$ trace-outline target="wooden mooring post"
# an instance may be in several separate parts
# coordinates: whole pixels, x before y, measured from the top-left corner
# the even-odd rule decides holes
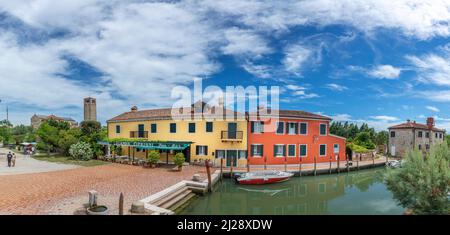
[[[331,174],[332,160],[332,156],[330,156],[329,167],[329,174]]]
[[[316,176],[316,156],[314,156],[314,176]]]
[[[247,161],[247,165],[246,163],[247,168],[247,172],[250,172],[250,166],[248,162],[248,159]]]
[[[123,193],[120,193],[119,200],[119,215],[123,215],[123,210],[124,198]]]
[[[230,171],[230,178],[233,178],[233,159],[231,160]]]
[[[340,162],[339,155],[337,155],[337,173],[340,173]]]
[[[361,153],[358,158],[357,156],[357,169],[359,172],[359,162],[361,155]]]
[[[211,190],[212,186],[211,177],[210,167],[209,160],[206,160],[205,163],[206,170],[207,174],[208,182],[208,192],[209,192],[213,191]]]
[[[264,170],[267,170],[267,156],[265,156],[264,159]]]
[[[301,176],[301,174],[302,162],[301,157],[299,157],[299,176]]]
[[[372,158],[373,162],[372,166],[373,165],[374,168],[375,164],[375,153],[372,153]]]
[[[287,172],[287,156],[285,156],[285,161],[284,162],[285,168],[285,172]]]
[[[223,156],[220,160],[220,180],[223,181],[223,159],[224,161]]]
[[[347,166],[346,164],[347,172],[349,172],[349,155],[346,155],[346,162]]]

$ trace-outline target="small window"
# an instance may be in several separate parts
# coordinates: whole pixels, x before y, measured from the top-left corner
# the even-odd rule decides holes
[[[254,156],[262,156],[263,154],[263,145],[261,144],[252,144],[251,147],[251,155]]]
[[[441,132],[439,135],[439,138],[443,139],[441,138],[443,138],[443,134]]]
[[[288,122],[287,124],[286,122],[287,129],[287,133],[291,135],[297,134],[298,130],[298,123]]]
[[[120,125],[116,125],[116,133],[119,134],[121,133],[121,126]]]
[[[213,122],[206,122],[206,132],[213,132]]]
[[[294,144],[290,145],[292,144],[288,145],[288,156],[291,157],[295,157],[296,155],[296,145]]]
[[[430,137],[430,133],[429,132],[425,132],[425,137],[428,138]]]
[[[320,145],[319,154],[321,156],[326,156],[326,144],[322,144]]]
[[[225,150],[216,150],[216,156],[214,157],[219,158],[224,158],[225,156]]]
[[[157,133],[157,125],[158,124],[155,123],[151,124],[151,133]]]
[[[299,151],[300,157],[305,157],[307,154],[307,145],[305,144],[300,144],[299,147]]]
[[[320,124],[320,135],[326,135],[327,133],[327,129],[326,131],[327,125],[328,124]]]
[[[208,152],[207,147],[208,146],[202,146],[198,145],[200,146],[196,146],[196,155],[200,155],[204,156],[207,155]]]
[[[423,149],[422,148],[421,144],[419,144],[418,147],[419,150]]]
[[[338,154],[340,150],[339,149],[339,144],[334,144],[333,146],[333,150],[335,154]]]
[[[189,123],[188,125],[189,133],[195,133],[195,123]]]
[[[251,132],[254,133],[263,133],[264,127],[264,123],[259,121],[255,121],[251,122]]]
[[[419,131],[418,133],[418,137],[422,137],[423,133],[422,135],[422,131]]]
[[[306,135],[307,133],[307,123],[300,123],[300,133],[298,134]]]
[[[284,122],[277,122],[277,132],[275,133],[280,134],[284,134]]]
[[[145,128],[144,124],[139,124],[138,127],[138,138],[144,138],[144,132]]]
[[[438,138],[438,133],[435,133],[435,138]]]
[[[391,131],[390,133],[390,137],[393,137],[391,138],[395,137],[395,131]]]
[[[170,123],[170,133],[176,133],[176,123]]]
[[[426,144],[426,149],[429,150],[430,149],[430,145],[428,144]]]
[[[275,157],[280,157],[285,156],[285,145],[279,144],[281,145],[274,145],[274,153]]]

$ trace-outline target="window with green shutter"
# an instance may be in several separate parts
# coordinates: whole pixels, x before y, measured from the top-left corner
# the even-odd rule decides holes
[[[121,133],[121,126],[120,125],[116,125],[116,133],[119,134]]]
[[[189,133],[195,133],[195,123],[189,123],[188,125]]]
[[[285,145],[274,145],[274,153],[275,157],[285,156]]]
[[[251,147],[251,156],[262,156],[263,152],[263,145],[261,144],[252,144]]]
[[[307,123],[300,123],[300,133],[298,134],[306,135],[307,133]]]
[[[176,123],[170,123],[170,133],[176,133]]]
[[[305,144],[301,144],[300,143],[299,148],[300,157],[303,157],[307,155],[307,145]]]
[[[277,132],[275,133],[280,134],[284,134],[284,122],[277,122]]]
[[[320,135],[326,135],[327,133],[327,129],[326,131],[327,125],[325,124],[320,124]]]
[[[321,144],[320,147],[319,155],[321,156],[325,156],[326,154],[326,144]]]
[[[157,133],[157,125],[158,124],[155,123],[151,124],[151,133]]]
[[[288,156],[291,157],[295,157],[296,155],[296,145],[292,144],[294,145],[288,145]]]
[[[213,122],[206,122],[206,132],[213,132]]]

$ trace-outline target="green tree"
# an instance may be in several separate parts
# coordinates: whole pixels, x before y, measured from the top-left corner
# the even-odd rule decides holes
[[[388,136],[388,131],[381,131],[377,133],[375,137],[374,143],[377,145],[386,145],[388,144],[389,134]]]
[[[361,132],[359,133],[358,133],[354,141],[355,143],[356,144],[364,147],[368,149],[375,149],[375,145],[372,141],[370,132]]]
[[[42,123],[36,132],[39,139],[37,146],[39,148],[47,151],[47,153],[54,152],[57,148],[58,146],[59,132],[58,128],[53,125],[51,125],[52,123],[48,121]]]
[[[424,157],[418,150],[411,151],[407,153],[403,166],[399,169],[389,170],[386,177],[387,186],[389,190],[393,192],[394,197],[403,207],[411,209],[414,214],[450,214],[450,202],[448,196],[450,189],[450,152],[449,147],[445,144],[434,146],[430,153]]]
[[[58,143],[58,147],[61,152],[65,155],[69,155],[69,150],[72,145],[77,143],[80,138],[81,134],[81,133],[80,129],[76,128],[72,128],[74,129],[64,130],[60,130],[58,136],[59,136]]]
[[[83,135],[88,136],[95,134],[101,131],[101,127],[102,129],[100,122],[94,121],[84,121],[80,123],[81,130],[83,134]]]
[[[152,150],[148,152],[148,154],[147,159],[149,163],[153,166],[155,166],[158,162],[160,159],[160,154],[159,152],[155,150]]]
[[[183,153],[181,152],[177,153],[174,157],[173,160],[175,164],[178,168],[180,170],[181,170],[184,162],[185,162],[185,158]]]

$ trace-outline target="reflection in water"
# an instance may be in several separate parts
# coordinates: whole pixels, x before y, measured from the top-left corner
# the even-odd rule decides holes
[[[274,214],[278,215],[289,214],[399,214],[403,213],[403,208],[399,207],[392,198],[392,194],[387,190],[383,182],[384,169],[373,169],[362,171],[329,175],[301,177],[295,177],[284,183],[265,185],[237,185],[231,180],[225,180],[217,185],[214,193],[201,197],[190,204],[186,209],[180,213],[185,214]]]

